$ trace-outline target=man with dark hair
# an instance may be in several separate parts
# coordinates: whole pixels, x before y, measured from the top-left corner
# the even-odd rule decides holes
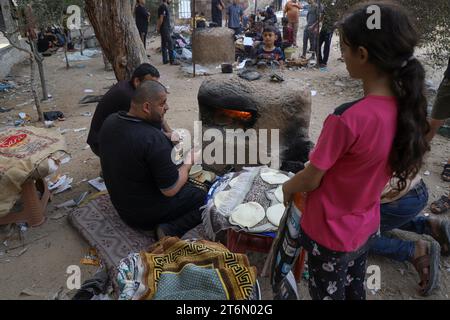
[[[234,30],[235,36],[239,34],[241,32],[241,28],[243,16],[243,10],[240,4],[239,5],[239,0],[233,0],[233,3],[228,7],[227,12],[226,25],[227,23],[228,28]]]
[[[153,66],[147,63],[144,63],[135,70],[130,81],[125,81],[127,80],[120,81],[109,90],[102,98],[97,106],[92,120],[90,130],[87,141],[94,153],[98,156],[99,154],[99,146],[98,137],[101,127],[108,116],[119,111],[129,111],[131,99],[137,87],[145,80],[159,80],[160,76],[159,71]]]
[[[136,26],[137,26],[140,36],[144,45],[144,48],[146,48],[146,42],[149,24],[150,17],[150,13],[149,12],[145,6],[145,0],[138,0],[136,4],[135,11]]]
[[[161,36],[161,50],[162,54],[163,64],[167,64],[170,62],[171,65],[180,65],[175,59],[174,48],[173,42],[171,36],[172,30],[169,6],[172,0],[162,0],[162,4],[158,7],[158,15],[157,30]]]
[[[123,220],[132,227],[144,230],[154,230],[158,225],[157,232],[158,237],[169,236],[180,236],[201,223],[201,212],[200,208],[204,203],[207,193],[187,183],[190,170],[194,162],[199,155],[191,151],[188,155],[184,164],[177,168],[171,156],[173,147],[172,143],[162,132],[165,114],[169,109],[167,102],[167,92],[164,86],[155,81],[144,81],[134,94],[129,113],[121,111],[108,117],[104,124],[100,133],[100,156],[104,179],[113,204]]]

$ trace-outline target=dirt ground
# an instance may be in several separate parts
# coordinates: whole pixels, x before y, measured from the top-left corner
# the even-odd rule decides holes
[[[69,224],[67,218],[68,210],[54,207],[79,195],[85,191],[96,192],[85,180],[96,178],[100,171],[99,159],[86,146],[87,131],[77,132],[70,130],[65,135],[68,149],[73,159],[60,169],[74,179],[72,189],[54,197],[48,208],[46,221],[44,225],[26,230],[24,239],[19,240],[16,233],[2,246],[8,228],[0,227],[0,299],[53,299],[58,292],[64,297],[70,297],[76,292],[66,289],[66,268],[71,265],[80,265],[82,272],[82,282],[88,279],[96,272],[96,267],[81,265],[80,260],[88,253],[89,245]],[[58,128],[65,129],[89,128],[91,117],[81,115],[87,112],[94,112],[96,104],[79,105],[78,101],[85,95],[84,89],[92,89],[95,94],[103,94],[116,82],[113,73],[104,71],[102,57],[98,56],[88,61],[72,63],[72,68],[66,70],[62,52],[45,59],[45,67],[49,92],[54,98],[43,104],[44,111],[63,111],[67,121],[55,123]],[[327,115],[342,103],[362,97],[362,90],[359,83],[348,78],[345,65],[337,60],[339,53],[335,37],[328,72],[321,72],[315,69],[282,71],[286,80],[305,84],[318,93],[313,98],[310,136],[316,142],[323,122]],[[150,46],[151,62],[160,70],[162,82],[170,88],[169,103],[170,109],[166,117],[172,127],[192,130],[194,121],[198,119],[197,93],[200,85],[208,76],[192,78],[184,76],[179,67],[163,65],[161,56],[154,51],[159,42],[159,38],[152,38]],[[368,299],[423,299],[417,292],[418,276],[411,264],[396,262],[382,257],[370,257],[368,265],[378,265],[381,270],[381,290],[367,293]],[[12,78],[19,86],[15,91],[0,94],[0,106],[15,108],[9,112],[0,114],[0,126],[6,125],[17,119],[19,112],[26,112],[36,119],[36,113],[32,107],[31,97],[26,84],[29,80],[29,66],[25,63],[15,66],[11,74]],[[450,154],[449,140],[437,135],[432,144],[432,149],[421,172],[430,190],[430,203],[448,191],[449,184],[439,179],[443,164]],[[429,299],[448,299],[450,292],[450,260],[442,258],[440,287]],[[443,72],[429,68],[427,77],[436,88]],[[260,278],[264,299],[272,298],[267,278]],[[310,299],[304,279],[299,286],[303,299]],[[251,254],[251,259],[260,269],[264,256]],[[230,75],[216,74],[211,77],[229,77]]]

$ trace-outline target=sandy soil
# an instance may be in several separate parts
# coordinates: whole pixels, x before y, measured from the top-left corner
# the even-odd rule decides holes
[[[68,150],[72,155],[72,161],[61,168],[61,172],[74,178],[73,189],[55,196],[47,211],[47,222],[40,227],[28,229],[23,240],[19,240],[16,231],[7,242],[7,247],[0,245],[0,282],[2,286],[0,293],[0,299],[51,299],[60,289],[70,297],[76,292],[66,290],[67,267],[71,265],[80,265],[80,260],[88,253],[89,245],[67,222],[67,209],[56,209],[56,205],[73,198],[85,191],[96,192],[84,180],[97,177],[100,171],[99,159],[86,147],[87,131],[76,133],[72,130],[65,134]],[[44,111],[60,110],[66,115],[67,120],[56,124],[61,129],[89,128],[91,118],[80,114],[87,112],[93,113],[96,105],[79,106],[78,101],[85,95],[84,89],[92,89],[97,94],[103,94],[115,81],[113,73],[104,71],[101,56],[87,61],[73,63],[73,68],[66,70],[62,52],[44,60],[49,93],[53,95],[53,99],[43,104]],[[339,51],[335,42],[330,59],[329,72],[323,73],[316,70],[284,71],[283,75],[287,81],[295,81],[318,92],[313,98],[311,128],[310,133],[312,140],[316,142],[324,120],[333,109],[342,103],[360,98],[362,94],[359,82],[348,79],[344,64],[337,61]],[[159,70],[162,76],[161,81],[168,86],[170,90],[168,120],[172,127],[192,130],[194,121],[198,119],[198,109],[196,97],[199,86],[207,77],[190,78],[183,75],[178,67],[162,65],[161,57],[153,51],[158,45],[160,39],[151,39],[151,61]],[[411,264],[397,262],[379,257],[370,257],[369,264],[381,267],[382,284],[379,292],[368,292],[368,299],[424,299],[417,294],[418,276]],[[12,111],[0,114],[0,125],[4,126],[17,118],[19,112],[26,112],[36,119],[36,114],[30,102],[31,96],[25,83],[29,80],[29,68],[25,63],[15,67],[12,72],[13,80],[19,84],[19,88],[14,92],[0,94],[0,107],[14,107]],[[430,189],[430,202],[441,196],[448,189],[449,185],[441,181],[439,176],[442,170],[442,165],[450,154],[450,145],[448,139],[437,136],[433,142],[431,152],[421,173],[428,171],[424,178]],[[441,284],[439,289],[427,299],[448,299],[450,292],[450,260],[441,258]],[[82,281],[89,279],[96,270],[96,267],[81,265]],[[271,299],[271,294],[267,278],[260,278],[264,299]],[[437,86],[443,71],[429,69],[428,78]],[[251,260],[261,269],[264,256],[251,254]],[[309,299],[305,280],[299,286],[303,299]],[[8,232],[8,228],[0,227],[0,244]],[[30,296],[20,293],[26,288],[34,293]],[[229,75],[216,74],[211,77],[228,77]]]

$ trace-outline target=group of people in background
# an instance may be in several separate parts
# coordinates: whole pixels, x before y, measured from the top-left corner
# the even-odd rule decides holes
[[[338,27],[341,37],[342,56],[351,78],[363,80],[365,97],[357,101],[341,105],[326,120],[317,144],[311,153],[308,166],[283,185],[284,202],[302,208],[300,240],[308,255],[310,293],[313,299],[365,299],[364,283],[367,259],[369,252],[412,264],[419,275],[421,295],[429,295],[438,286],[440,256],[450,256],[450,221],[419,215],[427,205],[429,197],[427,186],[419,174],[434,135],[445,119],[450,118],[450,59],[433,108],[431,120],[427,120],[427,101],[424,95],[425,70],[414,54],[420,39],[409,14],[398,4],[379,3],[384,19],[383,29],[376,33],[367,28],[367,4],[361,4],[343,19],[338,18],[338,0],[323,0],[319,9],[315,0],[309,0],[303,39],[302,58],[310,51],[323,69],[327,66],[333,34]],[[114,90],[125,92],[122,112],[109,118],[102,135],[100,129],[107,116],[101,114],[101,105],[109,103],[116,105],[116,96],[113,103],[106,100],[115,93],[109,92],[100,104],[94,118],[88,142],[95,153],[100,155],[107,185],[114,204],[123,218],[131,225],[150,229],[159,226],[160,235],[180,235],[200,222],[199,210],[204,194],[196,193],[185,186],[188,167],[176,168],[155,158],[149,158],[148,162],[161,169],[158,173],[152,168],[144,168],[150,177],[154,173],[157,179],[145,187],[151,191],[156,204],[151,206],[141,196],[136,207],[130,208],[128,203],[137,203],[122,196],[129,191],[120,184],[127,179],[128,165],[123,166],[115,160],[117,150],[105,146],[113,145],[118,137],[113,135],[115,127],[138,127],[142,134],[154,137],[134,147],[143,150],[147,148],[146,143],[151,143],[155,153],[159,147],[167,151],[171,144],[168,135],[171,131],[163,117],[167,109],[165,88],[154,82],[148,82],[140,89],[141,83],[159,79],[159,73],[152,66],[144,65],[137,69],[132,81],[119,84]],[[256,54],[259,59],[281,62],[285,59],[283,49],[291,45],[296,47],[301,6],[297,0],[288,0],[283,11],[283,36],[277,26],[277,19],[272,6],[257,15],[250,15],[246,21],[243,9],[236,0],[226,9],[223,0],[212,0],[212,17],[215,24],[221,27],[225,12],[226,27],[233,29],[236,35],[244,31],[246,35],[263,41]],[[169,0],[164,0],[158,11],[157,28],[162,37],[163,62],[173,64]],[[435,241],[409,241],[388,237],[386,232],[398,229],[431,236]],[[431,204],[431,211],[437,215],[450,211],[450,196],[445,195]],[[136,22],[144,26],[150,15],[142,10],[143,0],[136,7]],[[122,140],[125,152],[121,155],[124,164],[131,151],[127,140]],[[442,173],[442,180],[450,182],[450,159]],[[184,207],[172,203],[166,208],[163,204],[175,196]],[[304,203],[300,204],[298,194],[309,193]],[[150,211],[159,213],[159,217],[146,215]],[[150,121],[152,127],[148,129],[142,121]],[[144,42],[146,33],[138,27]],[[150,96],[154,98],[151,105],[145,101]],[[121,170],[125,174],[121,177],[116,174]],[[113,138],[109,138],[107,129]]]

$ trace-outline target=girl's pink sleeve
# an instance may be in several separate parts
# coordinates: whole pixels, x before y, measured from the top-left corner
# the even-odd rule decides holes
[[[309,161],[317,168],[324,171],[329,170],[336,162],[340,158],[349,150],[356,140],[356,138],[341,116],[331,115],[325,120],[322,131],[318,140],[317,144],[310,154]]]

